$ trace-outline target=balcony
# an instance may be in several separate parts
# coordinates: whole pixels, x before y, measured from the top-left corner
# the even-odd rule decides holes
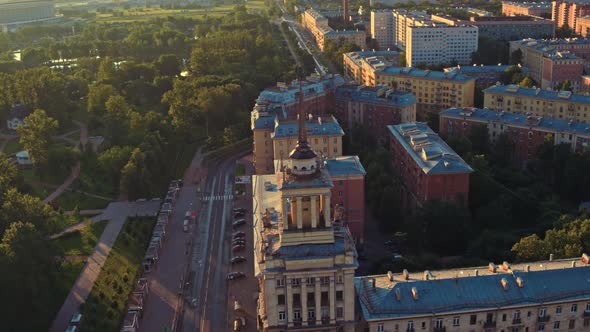
[[[514,320],[513,318],[512,325],[518,325],[522,323],[522,322],[521,318],[515,318]]]
[[[486,329],[495,328],[496,326],[496,321],[485,321],[483,325],[484,329]]]
[[[587,310],[583,312],[583,317],[590,317],[590,310]]]
[[[322,325],[326,325],[330,324],[330,318],[328,317],[322,317],[321,321]]]
[[[548,315],[544,315],[546,316],[539,316],[538,318],[538,322],[548,322],[550,320],[550,316]]]
[[[407,328],[406,332],[415,332],[415,329],[413,328]]]
[[[434,327],[433,331],[436,332],[446,332],[446,327]]]

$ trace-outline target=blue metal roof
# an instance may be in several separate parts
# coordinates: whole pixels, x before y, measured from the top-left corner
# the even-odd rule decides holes
[[[260,93],[256,103],[263,103],[265,102],[270,103],[289,104],[297,102],[297,96],[299,92],[299,84],[297,80],[294,80],[289,86],[267,88]],[[303,81],[302,88],[304,96],[317,95],[321,94],[340,85],[344,84],[344,79],[339,75],[333,75],[335,76],[325,79],[319,79],[313,80],[311,79]]]
[[[561,91],[545,90],[538,88],[524,88],[517,85],[494,85],[483,90],[484,93],[490,93],[528,97],[538,98],[550,100],[565,101],[569,101],[575,103],[590,104],[590,95],[584,95],[572,93],[568,91]]]
[[[366,175],[366,172],[358,157],[359,156],[345,156],[329,159],[325,162],[330,176],[336,176],[359,175]]]
[[[475,81],[475,79],[461,74],[440,72],[440,71],[423,70],[410,67],[386,67],[381,69],[377,69],[375,73],[383,73],[392,75],[413,77],[420,78],[426,78],[436,80],[446,80],[451,81],[464,82]]]
[[[413,94],[399,90],[389,89],[385,86],[370,87],[359,85],[344,85],[337,88],[335,93],[336,99],[348,99],[374,103],[377,104],[405,107],[416,103],[416,98]],[[383,93],[381,97],[379,93]]]
[[[559,132],[577,134],[583,134],[590,137],[590,124],[581,122],[547,118],[539,118],[516,113],[502,112],[487,109],[469,108],[451,108],[440,112],[440,117],[450,116],[458,118],[466,118],[480,120],[483,122],[499,122],[512,125],[543,130],[550,132]]]
[[[449,72],[457,71],[460,73],[477,73],[498,72],[505,72],[509,69],[513,67],[513,65],[486,65],[480,66],[474,65],[472,66],[461,66],[445,68],[444,71]],[[522,73],[528,73],[528,68],[526,67],[520,67]]]
[[[344,131],[336,119],[330,115],[331,116],[313,118],[311,120],[306,121],[306,128],[309,136],[344,136]],[[299,126],[297,120],[282,120],[276,119],[274,125],[274,131],[271,137],[274,139],[280,138],[298,137],[298,130]]]
[[[272,130],[274,126],[274,120],[272,117],[264,116],[266,117],[261,117],[255,120],[254,123],[254,129],[260,129],[264,130],[264,129],[268,130]]]
[[[500,307],[515,305],[532,305],[555,301],[563,301],[590,298],[590,268],[586,265],[578,267],[564,267],[526,272],[525,270],[512,270],[505,273],[499,273],[476,276],[459,276],[459,271],[453,276],[428,280],[413,279],[405,280],[398,278],[390,281],[387,276],[365,277],[355,277],[355,287],[365,320],[380,319],[392,319],[410,316],[433,315],[449,312],[481,310],[494,310]],[[412,288],[416,288],[418,298],[414,299],[412,295]],[[372,278],[376,278],[376,288],[372,287]],[[506,289],[502,285],[502,279],[506,280]],[[521,288],[517,281],[518,277],[522,282]],[[397,291],[400,295],[400,300],[396,296]]]
[[[416,122],[411,122],[398,125],[388,125],[387,127],[390,132],[400,143],[418,166],[422,169],[425,174],[441,174],[470,173],[474,171],[461,157],[424,123]]]

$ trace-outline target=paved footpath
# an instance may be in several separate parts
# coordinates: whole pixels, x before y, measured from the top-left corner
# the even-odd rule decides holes
[[[157,214],[160,205],[160,201],[146,201],[144,202],[118,202],[112,203],[99,215],[92,218],[94,222],[105,220],[109,220],[107,225],[86,264],[53,322],[49,332],[63,332],[67,327],[70,319],[79,309],[80,304],[84,303],[92,288],[126,219],[131,216],[153,216]]]

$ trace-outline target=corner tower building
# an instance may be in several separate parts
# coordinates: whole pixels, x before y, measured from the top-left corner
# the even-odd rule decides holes
[[[307,142],[305,123],[300,105],[299,117],[298,144],[286,160],[282,161],[276,174],[253,176],[253,209],[255,274],[259,281],[258,316],[258,330],[263,331],[282,331],[287,330],[310,331],[354,331],[354,272],[358,265],[355,246],[348,229],[332,219],[330,205],[330,196],[333,185],[323,161],[313,150]]]

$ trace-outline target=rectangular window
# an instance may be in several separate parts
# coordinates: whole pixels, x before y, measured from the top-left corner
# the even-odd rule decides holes
[[[458,317],[454,317],[453,320],[453,326],[460,326],[460,318]]]
[[[412,321],[408,321],[407,328],[408,331],[412,331],[414,328],[414,322]]]
[[[328,285],[330,281],[330,278],[328,277],[320,277],[320,284],[323,285]]]
[[[293,315],[294,320],[300,320],[301,318],[301,312],[298,310],[294,310]]]
[[[585,312],[586,310],[586,312],[590,312],[590,303],[587,303],[586,306]]]
[[[336,317],[341,319],[342,317],[343,319],[343,307],[337,307],[336,310]]]
[[[541,308],[539,311],[539,317],[545,317],[546,312],[546,308]]]
[[[284,305],[285,303],[285,295],[278,295],[278,297],[277,301],[278,305]]]
[[[384,324],[378,324],[377,327],[377,332],[384,332]]]
[[[301,282],[301,279],[299,278],[294,278],[292,279],[291,280],[291,285],[295,287],[296,287],[300,286]]]
[[[441,318],[437,318],[435,322],[435,328],[441,328],[439,329],[443,328],[443,319]]]
[[[571,308],[571,312],[574,313],[578,312],[577,311],[577,304],[572,304]]]
[[[276,280],[276,287],[279,288],[280,288],[284,287],[285,283],[285,282],[284,278],[280,278]]]
[[[556,330],[559,329],[560,325],[560,321],[555,321],[554,323],[554,327],[552,327]]]
[[[577,320],[573,319],[569,321],[569,325],[568,328],[570,329],[574,329],[575,327],[575,323],[576,321]]]
[[[477,315],[471,315],[470,318],[470,325],[475,325],[477,320]]]
[[[545,326],[544,324],[540,324],[538,327],[538,332],[542,332],[545,331]]]
[[[557,306],[559,307],[556,307],[556,312],[555,310],[556,315],[560,315],[562,311],[562,310],[561,306]]]
[[[342,301],[343,299],[343,291],[336,291],[336,300],[338,301]]]
[[[286,318],[285,312],[284,311],[280,311],[278,314],[278,320],[280,321],[284,321]]]
[[[315,278],[313,277],[310,277],[306,278],[306,284],[309,285],[314,285],[315,283]]]
[[[315,319],[315,310],[313,309],[309,310],[308,311],[308,319],[311,320]]]

